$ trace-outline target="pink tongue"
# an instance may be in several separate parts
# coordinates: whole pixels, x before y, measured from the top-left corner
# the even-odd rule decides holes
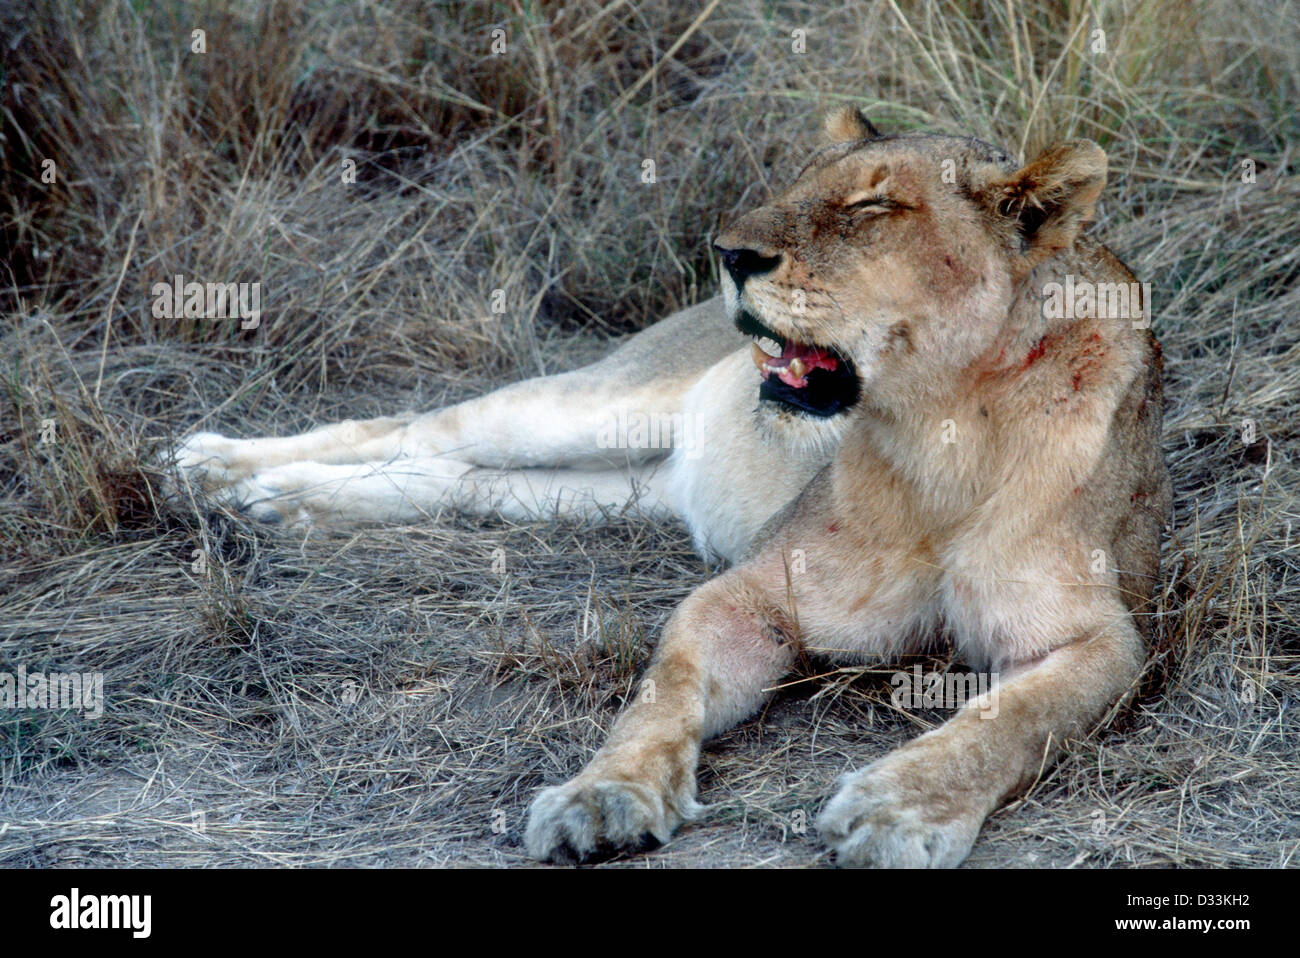
[[[828,351],[815,347],[791,341],[786,341],[781,357],[769,359],[767,363],[783,382],[793,388],[804,388],[807,384],[807,373],[819,367],[833,372],[839,363]],[[800,359],[805,367],[803,377],[796,377],[786,368],[794,358]]]

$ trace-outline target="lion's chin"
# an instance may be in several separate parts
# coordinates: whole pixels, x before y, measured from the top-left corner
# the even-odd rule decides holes
[[[781,454],[800,459],[823,459],[828,461],[834,456],[848,427],[850,417],[846,414],[831,416],[814,416],[800,412],[780,403],[760,401],[754,412],[756,426],[765,445],[781,450]]]

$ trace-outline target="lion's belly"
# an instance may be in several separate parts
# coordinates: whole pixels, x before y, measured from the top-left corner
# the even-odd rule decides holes
[[[735,563],[770,517],[792,500],[827,461],[825,457],[791,456],[774,444],[765,443],[755,424],[754,410],[757,403],[757,386],[749,349],[742,349],[712,366],[688,392],[683,410],[690,429],[687,445],[674,449],[669,463],[668,492],[673,505],[689,526],[697,549],[704,555]]]

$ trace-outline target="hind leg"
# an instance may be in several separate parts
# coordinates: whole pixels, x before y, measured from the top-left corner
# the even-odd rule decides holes
[[[310,487],[329,487],[329,492],[306,496],[318,520],[342,508],[347,514],[392,512],[392,488],[401,488],[406,499],[434,506],[483,501],[483,495],[462,492],[466,488],[482,490],[486,478],[452,492],[446,485],[476,466],[509,469],[560,467],[581,470],[568,476],[569,482],[601,478],[600,499],[610,500],[608,469],[623,469],[660,458],[691,428],[683,420],[683,399],[700,374],[737,345],[716,300],[683,311],[631,338],[610,356],[579,371],[527,380],[427,415],[336,423],[293,437],[240,440],[209,433],[194,435],[176,451],[176,465],[202,489],[242,501],[265,500],[276,494],[307,495]],[[356,495],[338,495],[341,482],[360,481]],[[373,510],[362,505],[365,497],[375,498]],[[282,517],[297,510],[271,508]],[[530,481],[545,484],[539,474]]]
[[[177,467],[205,491],[215,491],[248,478],[258,471],[297,462],[308,461],[326,464],[363,462],[393,456],[394,442],[415,417],[411,415],[403,417],[388,417],[361,421],[349,420],[320,427],[296,436],[246,439],[229,438],[216,433],[196,433],[176,449],[175,458]]]
[[[665,490],[666,461],[630,464],[626,468],[590,469],[554,468],[490,469],[440,457],[400,459],[388,462],[342,465],[308,462],[287,464],[259,472],[230,488],[225,494],[253,517],[274,522],[310,523],[334,520],[345,521],[408,522],[433,517],[444,510],[503,516],[518,521],[564,517],[595,518],[633,508],[639,514],[666,518],[674,513]]]

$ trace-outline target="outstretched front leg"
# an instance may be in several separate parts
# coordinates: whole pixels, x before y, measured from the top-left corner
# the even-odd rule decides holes
[[[1109,620],[1100,618],[1073,641],[1037,660],[1014,667],[995,690],[969,702],[943,726],[921,736],[861,770],[842,777],[838,793],[828,802],[818,820],[819,831],[841,864],[892,867],[954,867],[966,858],[985,818],[1007,798],[1030,784],[1056,757],[1067,738],[1080,737],[1132,688],[1143,661],[1143,645],[1128,611],[1115,602]]]
[[[678,826],[698,814],[695,772],[702,742],[756,711],[775,682],[795,663],[797,636],[794,624],[745,569],[736,569],[698,588],[672,616],[652,662],[630,704],[616,722],[608,740],[578,776],[565,784],[542,790],[531,805],[525,839],[529,854],[538,859],[573,862],[625,850],[636,850],[666,841]]]

